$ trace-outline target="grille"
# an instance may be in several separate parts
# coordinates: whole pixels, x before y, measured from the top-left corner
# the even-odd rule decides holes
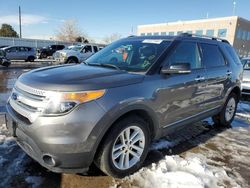
[[[9,100],[9,103],[14,110],[19,114],[23,116],[28,119],[31,123],[34,122],[37,117],[41,114],[48,103],[46,96],[48,96],[46,92],[46,91],[35,89],[29,86],[25,85],[18,81],[17,81],[15,86],[13,89],[11,96]]]

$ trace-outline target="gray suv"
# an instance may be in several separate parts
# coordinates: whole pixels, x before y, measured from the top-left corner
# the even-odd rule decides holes
[[[11,60],[23,60],[27,61],[32,62],[35,60],[36,56],[36,52],[34,48],[23,46],[12,46],[8,47],[2,48],[5,52],[6,53],[6,57]]]
[[[228,126],[233,120],[241,93],[242,65],[234,50],[227,41],[214,38],[199,37],[187,34],[183,34],[176,37],[161,36],[131,37],[114,42],[89,58],[82,64],[75,65],[71,64],[42,68],[31,71],[20,76],[15,85],[7,104],[8,118],[7,127],[23,150],[45,167],[55,172],[83,173],[87,171],[92,162],[108,175],[115,177],[123,177],[137,171],[142,165],[147,155],[150,143],[153,139],[157,139],[193,122],[212,116],[216,125]],[[122,52],[122,56],[114,61],[111,56],[118,57]]]

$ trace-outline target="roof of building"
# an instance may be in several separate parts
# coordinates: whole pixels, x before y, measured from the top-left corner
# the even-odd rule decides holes
[[[164,26],[173,25],[177,25],[184,24],[182,25],[189,24],[199,23],[210,22],[214,22],[223,21],[230,20],[228,21],[233,20],[241,19],[247,21],[249,21],[245,19],[237,16],[231,16],[229,17],[212,18],[207,19],[191,20],[184,21],[180,20],[175,22],[170,22],[154,24],[139,25],[138,28],[142,28],[156,26]]]

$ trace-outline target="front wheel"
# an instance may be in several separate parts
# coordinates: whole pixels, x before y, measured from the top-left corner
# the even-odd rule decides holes
[[[149,134],[148,125],[143,119],[137,116],[130,116],[124,119],[123,119],[115,124],[107,136],[100,149],[98,152],[95,162],[100,169],[106,174],[114,177],[121,178],[131,174],[138,170],[142,165],[145,159],[148,152],[149,142],[150,144],[150,138]]]
[[[236,94],[235,93],[231,93],[227,99],[225,104],[223,108],[220,113],[212,117],[213,120],[216,125],[225,126],[227,126],[231,124],[235,116],[237,108],[238,100],[238,98]]]

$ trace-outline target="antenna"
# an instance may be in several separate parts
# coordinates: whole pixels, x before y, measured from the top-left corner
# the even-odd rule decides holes
[[[236,10],[236,0],[233,0],[233,16],[235,16]]]

